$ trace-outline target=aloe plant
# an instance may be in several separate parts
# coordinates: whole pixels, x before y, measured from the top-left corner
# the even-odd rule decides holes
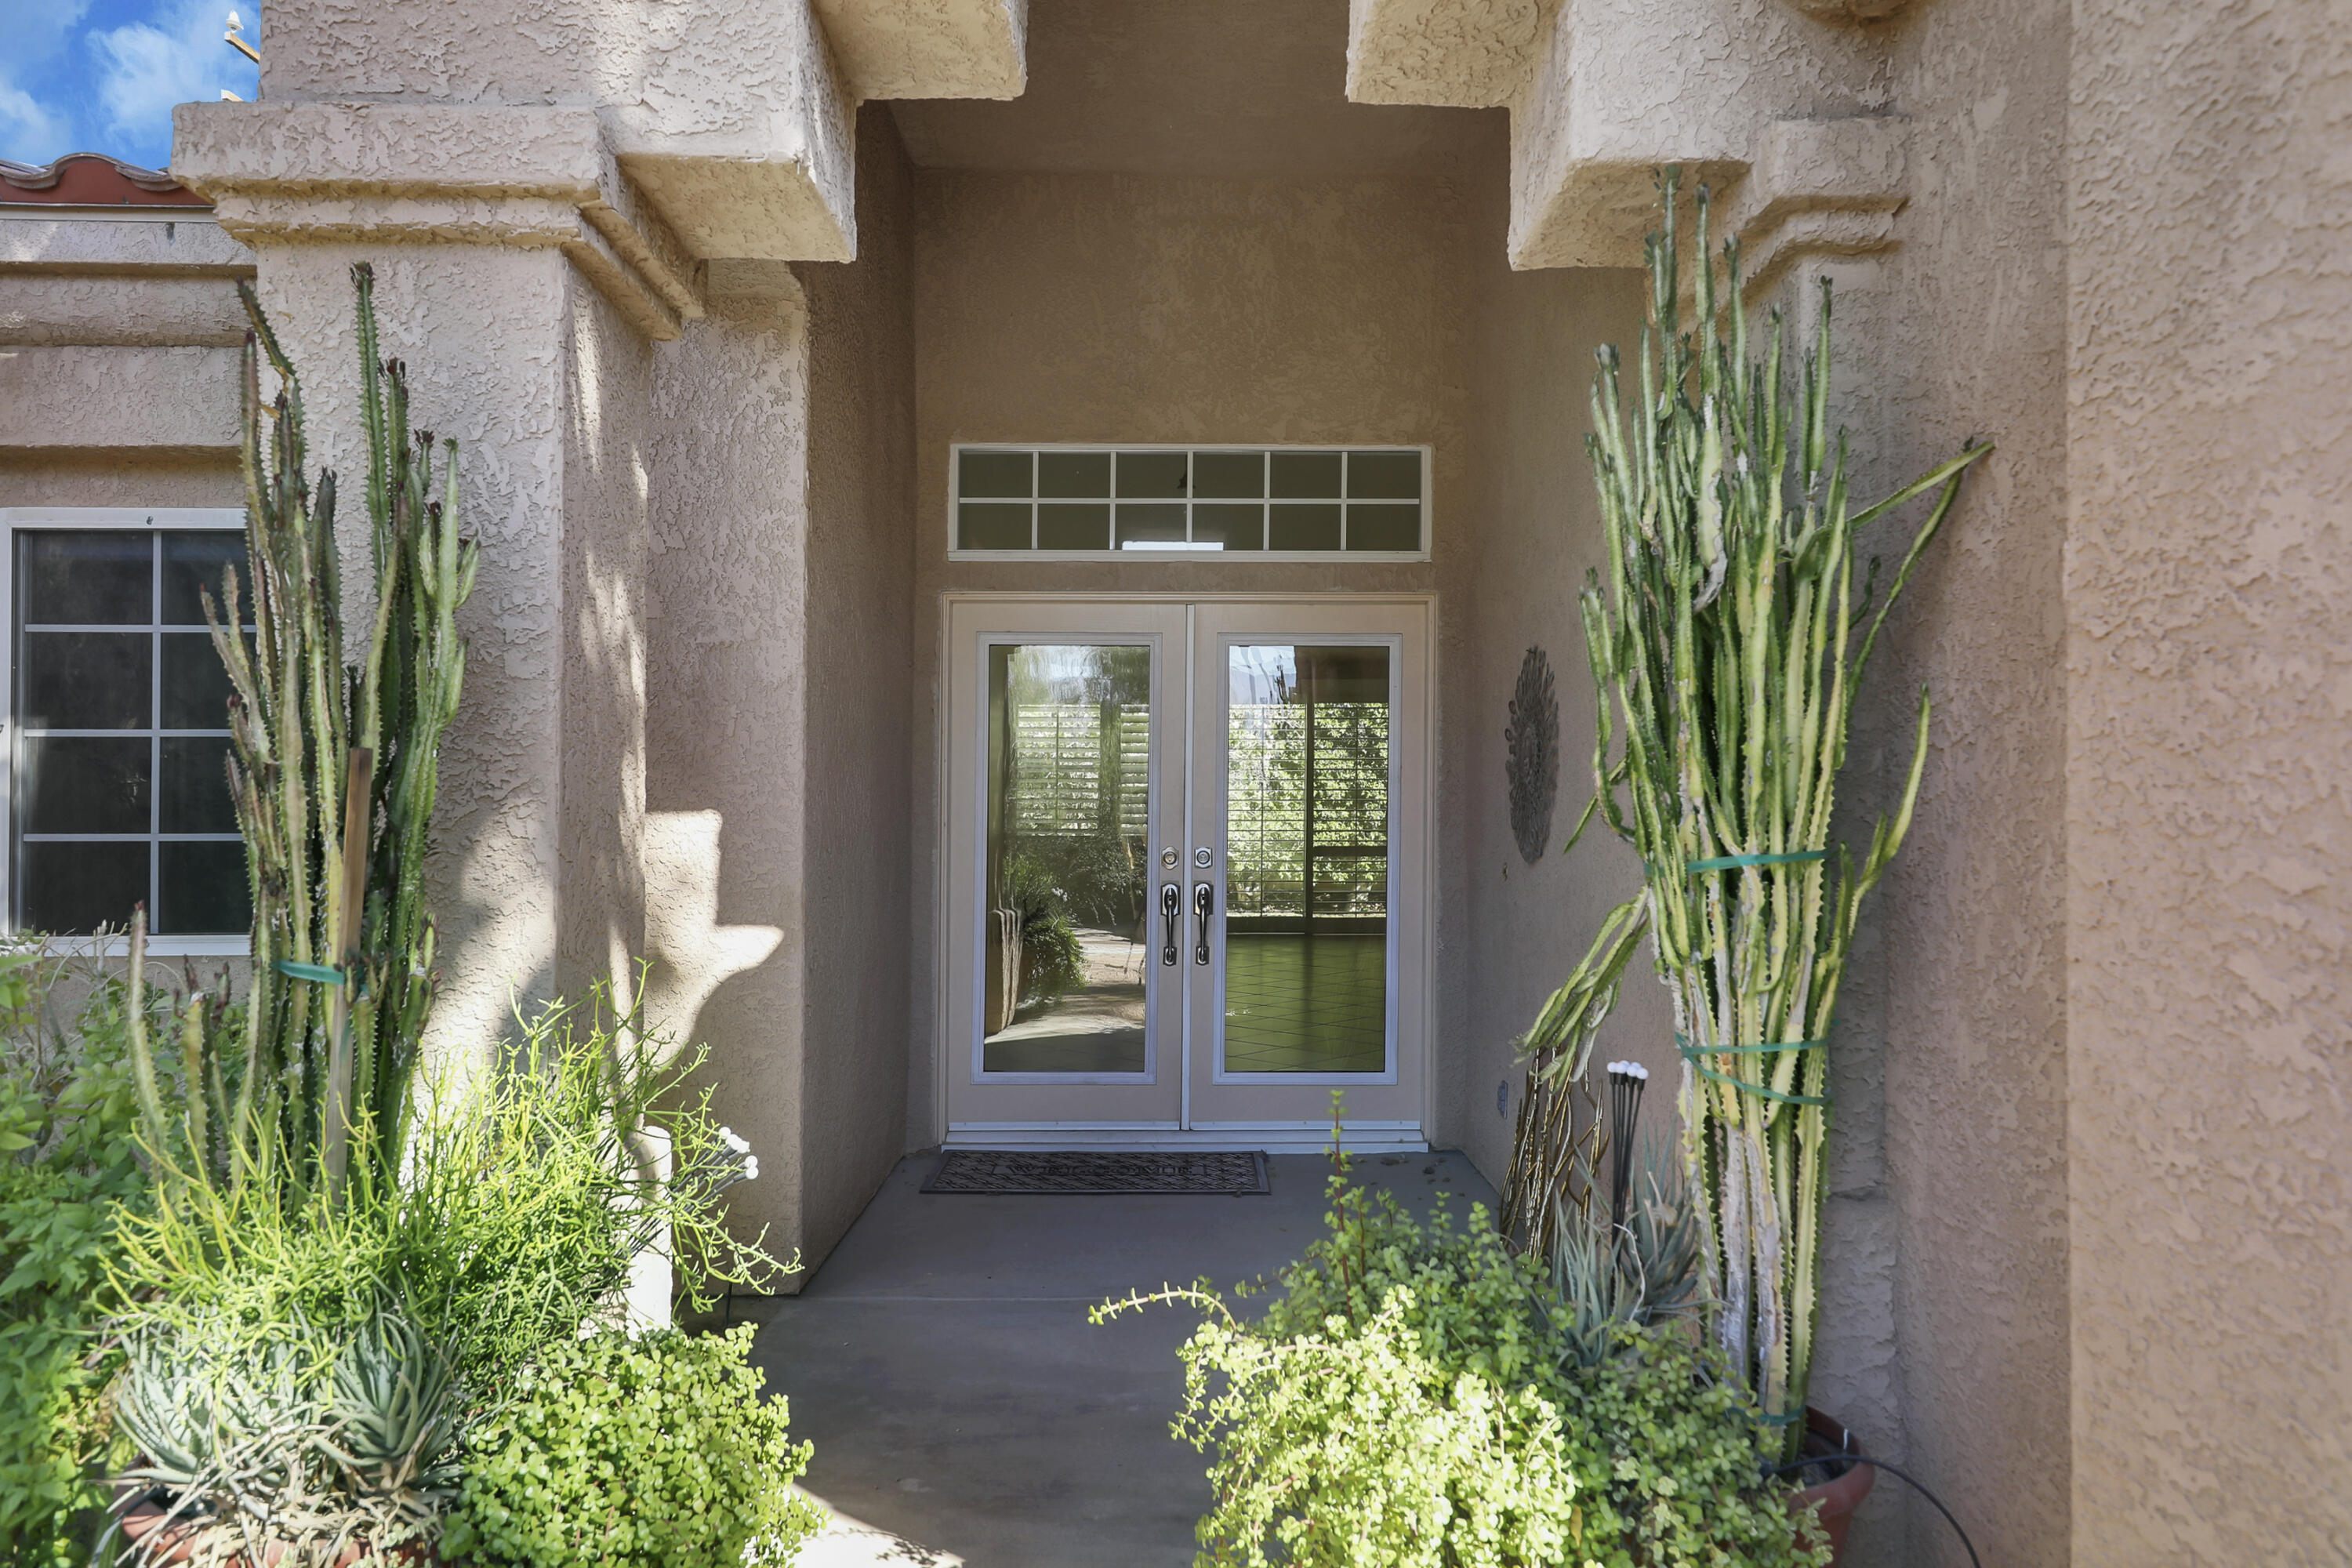
[[[152,1568],[183,1554],[196,1563],[278,1563],[289,1568],[320,1568],[347,1560],[352,1549],[384,1563],[435,1537],[459,1489],[459,1421],[468,1401],[448,1353],[395,1311],[381,1311],[354,1331],[328,1332],[297,1320],[257,1341],[249,1328],[211,1319],[134,1339],[116,1396],[116,1419],[145,1458],[122,1479],[168,1500],[122,1555],[135,1568]],[[127,1523],[145,1491],[126,1489],[116,1506]]]
[[[454,619],[476,579],[478,550],[458,533],[456,444],[410,430],[404,366],[379,356],[371,268],[354,267],[373,598],[366,637],[353,655],[347,639],[331,469],[310,485],[300,383],[250,287],[239,287],[251,322],[241,363],[248,573],[225,572],[220,598],[204,595],[215,644],[231,677],[229,784],[245,844],[252,905],[253,980],[238,1020],[223,1019],[196,999],[181,1019],[186,1109],[176,1124],[164,1115],[143,1027],[133,1038],[149,1149],[185,1151],[185,1175],[234,1187],[261,1178],[338,1195],[353,1175],[382,1186],[398,1173],[416,1059],[436,986],[434,927],[425,900],[424,861],[437,786],[438,747],[460,700],[466,656]],[[266,357],[280,384],[273,399],[263,399],[259,367]],[[134,991],[143,949],[143,925],[133,931]]]
[[[1687,317],[1676,227],[1676,179],[1662,175],[1664,226],[1646,247],[1652,294],[1631,407],[1614,349],[1601,350],[1590,440],[1606,545],[1606,575],[1589,574],[1580,609],[1599,701],[1592,797],[1576,834],[1598,816],[1642,855],[1643,886],[1605,919],[1590,950],[1523,1038],[1533,1100],[1581,1076],[1626,967],[1645,942],[1672,999],[1681,1057],[1685,1152],[1717,1337],[1752,1384],[1769,1427],[1766,1445],[1793,1453],[1801,1428],[1817,1315],[1821,1218],[1831,1121],[1828,1040],[1863,899],[1885,874],[1910,826],[1926,759],[1931,705],[1924,687],[1898,807],[1877,821],[1861,861],[1831,842],[1832,816],[1859,678],[1889,614],[1955,501],[1964,471],[1990,447],[1966,443],[1958,455],[1870,507],[1849,504],[1845,435],[1830,436],[1831,297],[1823,280],[1817,340],[1794,378],[1783,376],[1782,321],[1776,311],[1761,355],[1752,357],[1735,243],[1709,256],[1706,193],[1699,192]],[[1874,521],[1932,489],[1937,497],[1882,595],[1873,569],[1856,584],[1859,534]],[[1523,1117],[1513,1190],[1563,1164],[1555,1144],[1580,1132],[1569,1118]]]

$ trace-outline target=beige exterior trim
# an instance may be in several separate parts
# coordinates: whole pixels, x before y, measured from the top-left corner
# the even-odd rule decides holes
[[[1543,14],[1541,0],[1350,0],[1347,94],[1353,102],[1488,107],[1510,103],[1528,75]]]
[[[1026,89],[1027,0],[814,0],[814,7],[844,74],[857,100],[919,99],[1012,99]]]
[[[560,249],[647,336],[667,341],[704,310],[698,265],[667,223],[625,178],[595,114],[584,109],[310,102],[288,104],[190,104],[175,111],[175,168],[186,184],[211,198],[221,228],[247,245],[353,242],[469,245]]]
[[[89,447],[173,452],[234,448],[240,440],[234,395],[239,351],[225,347],[48,344],[0,348],[0,449]]]

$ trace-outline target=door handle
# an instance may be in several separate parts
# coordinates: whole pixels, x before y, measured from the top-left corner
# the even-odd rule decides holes
[[[1195,965],[1207,965],[1210,961],[1209,933],[1213,897],[1213,885],[1206,880],[1195,884],[1193,891],[1193,910],[1197,920],[1197,938],[1193,954]]]
[[[1163,965],[1174,965],[1179,962],[1178,931],[1181,897],[1180,885],[1175,882],[1164,883],[1160,890],[1160,908],[1163,918],[1163,945],[1160,960]]]

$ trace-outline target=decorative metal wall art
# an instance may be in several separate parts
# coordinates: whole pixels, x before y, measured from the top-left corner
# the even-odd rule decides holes
[[[1559,712],[1551,668],[1541,647],[1530,646],[1519,671],[1506,731],[1511,826],[1521,856],[1531,866],[1542,857],[1549,841],[1559,782]]]

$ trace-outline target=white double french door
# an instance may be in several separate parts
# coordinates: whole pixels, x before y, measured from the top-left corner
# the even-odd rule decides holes
[[[1315,1148],[1329,1136],[1333,1089],[1341,1089],[1349,1142],[1363,1147],[1423,1147],[1427,1082],[1428,605],[1420,600],[953,598],[948,602],[943,1108],[951,1146]]]

